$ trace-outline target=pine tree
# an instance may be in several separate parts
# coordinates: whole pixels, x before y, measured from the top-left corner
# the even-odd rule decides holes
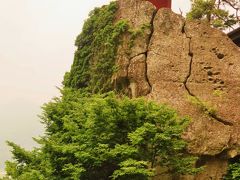
[[[233,28],[236,25],[240,25],[240,16],[239,12],[240,8],[240,1],[238,0],[191,0],[192,2],[192,6],[190,11],[187,15],[188,20],[189,19],[199,19],[207,21],[208,23],[214,27],[221,29]]]

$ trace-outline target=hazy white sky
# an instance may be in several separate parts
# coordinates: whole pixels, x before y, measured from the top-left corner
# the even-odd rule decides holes
[[[9,150],[5,144],[5,140],[10,140],[27,148],[31,148],[34,144],[31,137],[37,136],[43,132],[43,128],[37,116],[41,111],[40,106],[58,94],[58,92],[55,86],[60,86],[65,72],[69,70],[72,63],[75,48],[74,45],[75,37],[80,33],[82,25],[90,10],[97,6],[110,2],[110,0],[0,0],[0,95],[0,170],[2,170],[4,161],[10,158]],[[183,12],[188,10],[190,5],[190,0],[173,0],[173,10],[178,13],[180,8]]]

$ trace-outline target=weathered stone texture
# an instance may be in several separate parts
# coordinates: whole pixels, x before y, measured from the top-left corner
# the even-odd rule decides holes
[[[116,84],[122,84],[120,88],[130,89],[130,93],[128,93],[130,96],[135,97],[142,95],[145,95],[149,93],[151,88],[147,81],[145,74],[144,74],[140,75],[138,71],[140,67],[145,69],[139,71],[145,73],[146,65],[146,53],[148,48],[149,40],[150,36],[152,32],[150,27],[155,9],[152,4],[147,1],[137,0],[119,0],[119,10],[117,14],[117,20],[121,20],[123,19],[128,21],[129,25],[129,32],[123,36],[122,43],[119,48],[117,58],[118,72],[114,75],[113,79]],[[134,37],[133,36],[134,31],[139,31],[145,26],[150,28],[146,28],[141,32],[140,32],[138,36]],[[132,76],[133,74],[137,74],[141,76]],[[124,87],[124,83],[128,85]],[[130,76],[127,75],[131,72]],[[130,70],[127,68],[131,68]]]
[[[239,148],[240,98],[239,99],[240,91],[240,63],[239,59],[240,55],[238,48],[228,39],[226,35],[219,31],[211,28],[207,25],[196,21],[192,22],[186,21],[179,16],[165,9],[161,9],[158,13],[154,21],[154,33],[149,48],[150,52],[147,58],[147,74],[149,81],[152,86],[152,91],[147,97],[162,103],[166,103],[177,109],[180,114],[190,116],[192,120],[191,124],[183,135],[183,138],[189,142],[188,148],[191,153],[199,155],[209,155],[214,156],[226,151]],[[226,168],[221,167],[210,159],[205,164],[207,167],[205,172],[199,175],[197,179],[206,178],[210,178],[215,175],[216,180],[225,173]],[[216,115],[212,116],[208,114],[198,105],[190,101],[188,96],[195,97],[205,105],[216,110]],[[220,161],[225,165],[227,162],[227,158]]]
[[[128,77],[130,82],[130,88],[132,91],[132,96],[135,97],[142,94],[147,94],[150,92],[150,88],[146,78],[146,56],[145,54],[141,54],[141,55],[134,57],[136,58],[131,59],[131,61],[129,65],[128,73]]]
[[[192,120],[189,126],[183,134],[183,138],[189,142],[188,151],[201,157],[210,157],[204,160],[206,167],[204,172],[194,178],[197,179],[218,179],[222,177],[226,171],[228,159],[240,154],[240,56],[240,51],[225,34],[218,30],[211,28],[206,24],[196,21],[187,21],[182,17],[167,9],[160,9],[156,14],[152,5],[147,2],[139,0],[119,0],[120,9],[118,15],[118,19],[127,19],[130,23],[131,27],[138,28],[147,23],[151,25],[150,29],[144,31],[144,35],[140,35],[135,39],[133,47],[129,48],[130,34],[126,34],[123,38],[123,42],[118,53],[117,63],[119,70],[115,76],[116,84],[120,84],[125,82],[125,89],[129,90],[132,97],[145,96],[149,99],[168,104],[176,109],[180,115],[189,116]]]

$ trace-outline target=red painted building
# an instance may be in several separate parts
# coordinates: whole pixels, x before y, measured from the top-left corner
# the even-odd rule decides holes
[[[163,8],[171,8],[171,0],[147,0],[150,2],[154,5],[156,5],[154,6],[158,9]]]

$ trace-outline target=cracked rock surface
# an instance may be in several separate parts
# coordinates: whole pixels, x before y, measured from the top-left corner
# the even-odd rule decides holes
[[[174,108],[183,116],[190,116],[191,122],[182,137],[189,143],[188,150],[191,153],[199,156],[202,165],[206,165],[205,171],[193,178],[198,179],[221,179],[226,171],[228,159],[240,154],[240,52],[237,46],[222,32],[212,28],[205,24],[198,21],[186,21],[182,16],[178,15],[167,9],[161,9],[157,12],[151,4],[145,1],[137,0],[119,0],[120,9],[118,15],[118,19],[128,19],[132,28],[140,28],[143,24],[150,23],[150,28],[144,31],[143,35],[139,35],[134,41],[134,44],[129,51],[130,34],[124,35],[122,44],[119,49],[118,54],[117,63],[119,70],[114,77],[117,85],[128,91],[131,97],[145,96],[149,99],[162,103],[166,103]]]
[[[197,178],[202,179],[215,178],[213,179],[220,179],[226,171],[228,158],[228,151],[235,149],[237,152],[239,148],[240,106],[240,54],[238,49],[225,34],[206,25],[197,21],[193,22],[185,21],[181,16],[177,15],[166,9],[160,9],[157,14],[154,21],[154,30],[153,37],[150,43],[149,54],[147,58],[148,78],[152,86],[152,90],[148,97],[161,103],[166,103],[173,107],[182,115],[190,116],[192,120],[191,124],[183,135],[184,139],[189,142],[188,149],[190,153],[202,156],[206,155],[210,157],[205,163],[208,172],[203,173]],[[216,166],[216,156],[224,153],[225,160],[221,160],[225,166]],[[215,112],[211,114],[207,112],[208,108],[212,108]],[[191,102],[189,97],[193,97],[198,103]]]
[[[153,33],[152,25],[156,11],[152,4],[148,1],[136,0],[118,0],[119,8],[117,15],[117,20],[127,20],[130,26],[131,31],[138,31],[145,26],[149,26],[149,28],[145,28],[139,35],[133,38],[130,32],[123,35],[122,43],[118,50],[116,63],[117,61],[118,71],[114,76],[113,80],[115,83],[117,89],[123,89],[125,93],[132,97],[135,97],[147,95],[151,90],[151,86],[148,81],[147,74],[147,63],[146,63],[148,52],[149,42]]]

